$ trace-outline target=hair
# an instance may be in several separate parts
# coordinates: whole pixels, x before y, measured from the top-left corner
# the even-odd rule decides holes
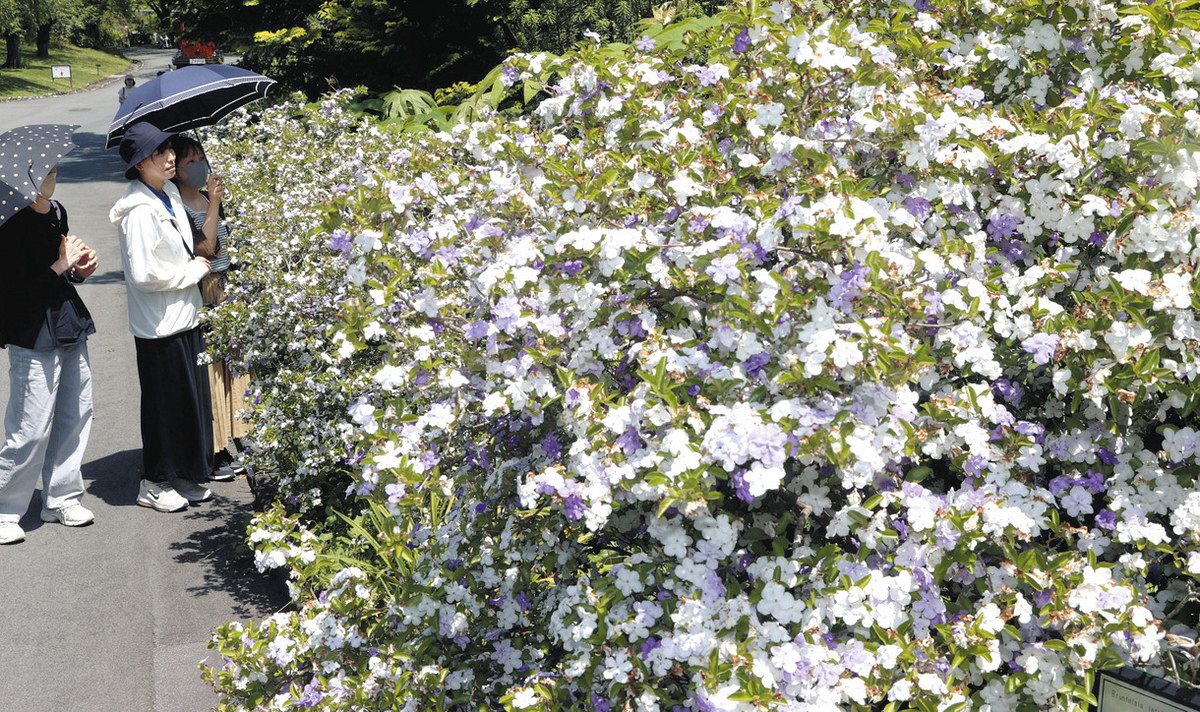
[[[175,151],[177,169],[175,174],[170,180],[178,186],[182,183],[178,171],[178,166],[185,158],[194,153],[199,153],[203,156],[203,147],[198,141],[188,136],[177,134],[172,136],[167,143]]]
[[[181,161],[188,156],[194,153],[204,154],[202,145],[194,138],[180,134],[176,134],[171,137],[168,142],[169,146],[174,150],[177,161]]]

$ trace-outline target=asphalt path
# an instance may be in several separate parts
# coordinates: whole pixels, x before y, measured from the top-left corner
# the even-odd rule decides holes
[[[211,484],[214,500],[173,515],[135,506],[141,467],[138,392],[133,339],[128,330],[125,287],[115,227],[108,220],[109,209],[127,186],[116,151],[103,149],[107,127],[117,107],[118,82],[76,94],[0,103],[0,131],[35,122],[80,124],[75,137],[78,147],[61,162],[56,194],[69,212],[72,231],[98,252],[100,267],[79,290],[95,319],[98,332],[88,340],[96,411],[83,469],[87,490],[83,503],[97,514],[94,525],[77,529],[40,522],[40,492],[35,495],[21,524],[28,534],[24,543],[0,547],[0,712],[188,712],[213,709],[217,697],[200,679],[197,663],[211,658],[207,646],[212,629],[223,622],[268,616],[282,604],[278,590],[256,572],[241,541],[252,512],[246,480]],[[140,84],[168,65],[170,51],[135,51],[130,54],[144,63],[134,74]],[[9,391],[7,350],[0,350],[0,407],[7,407]]]

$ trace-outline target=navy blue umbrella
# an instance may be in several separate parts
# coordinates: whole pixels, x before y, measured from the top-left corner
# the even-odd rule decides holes
[[[61,158],[75,147],[72,136],[77,126],[53,124],[23,126],[0,134],[0,225],[37,199],[42,183]]]
[[[119,144],[126,127],[140,121],[147,121],[161,130],[171,133],[178,133],[194,128],[211,125],[241,106],[265,97],[274,80],[241,68],[219,64],[206,65],[191,65],[165,73],[128,92],[110,126],[105,148],[111,148]]]

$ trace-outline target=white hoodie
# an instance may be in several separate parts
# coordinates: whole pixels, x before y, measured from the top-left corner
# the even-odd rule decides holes
[[[123,197],[110,210],[110,221],[117,225],[127,288],[127,303],[130,331],[139,338],[162,338],[196,327],[202,302],[197,284],[206,273],[205,265],[194,261],[188,251],[193,241],[188,218],[177,187],[169,181],[163,185],[179,221],[172,217],[158,197],[141,180],[132,180]]]

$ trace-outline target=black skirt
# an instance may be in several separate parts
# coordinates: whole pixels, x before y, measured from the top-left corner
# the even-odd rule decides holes
[[[212,409],[207,366],[196,364],[197,356],[205,349],[201,331],[198,327],[173,335],[156,339],[135,338],[138,374],[141,391],[141,431],[143,446],[144,478],[153,482],[168,482],[175,478],[204,482],[212,472],[214,464],[212,425]]]

